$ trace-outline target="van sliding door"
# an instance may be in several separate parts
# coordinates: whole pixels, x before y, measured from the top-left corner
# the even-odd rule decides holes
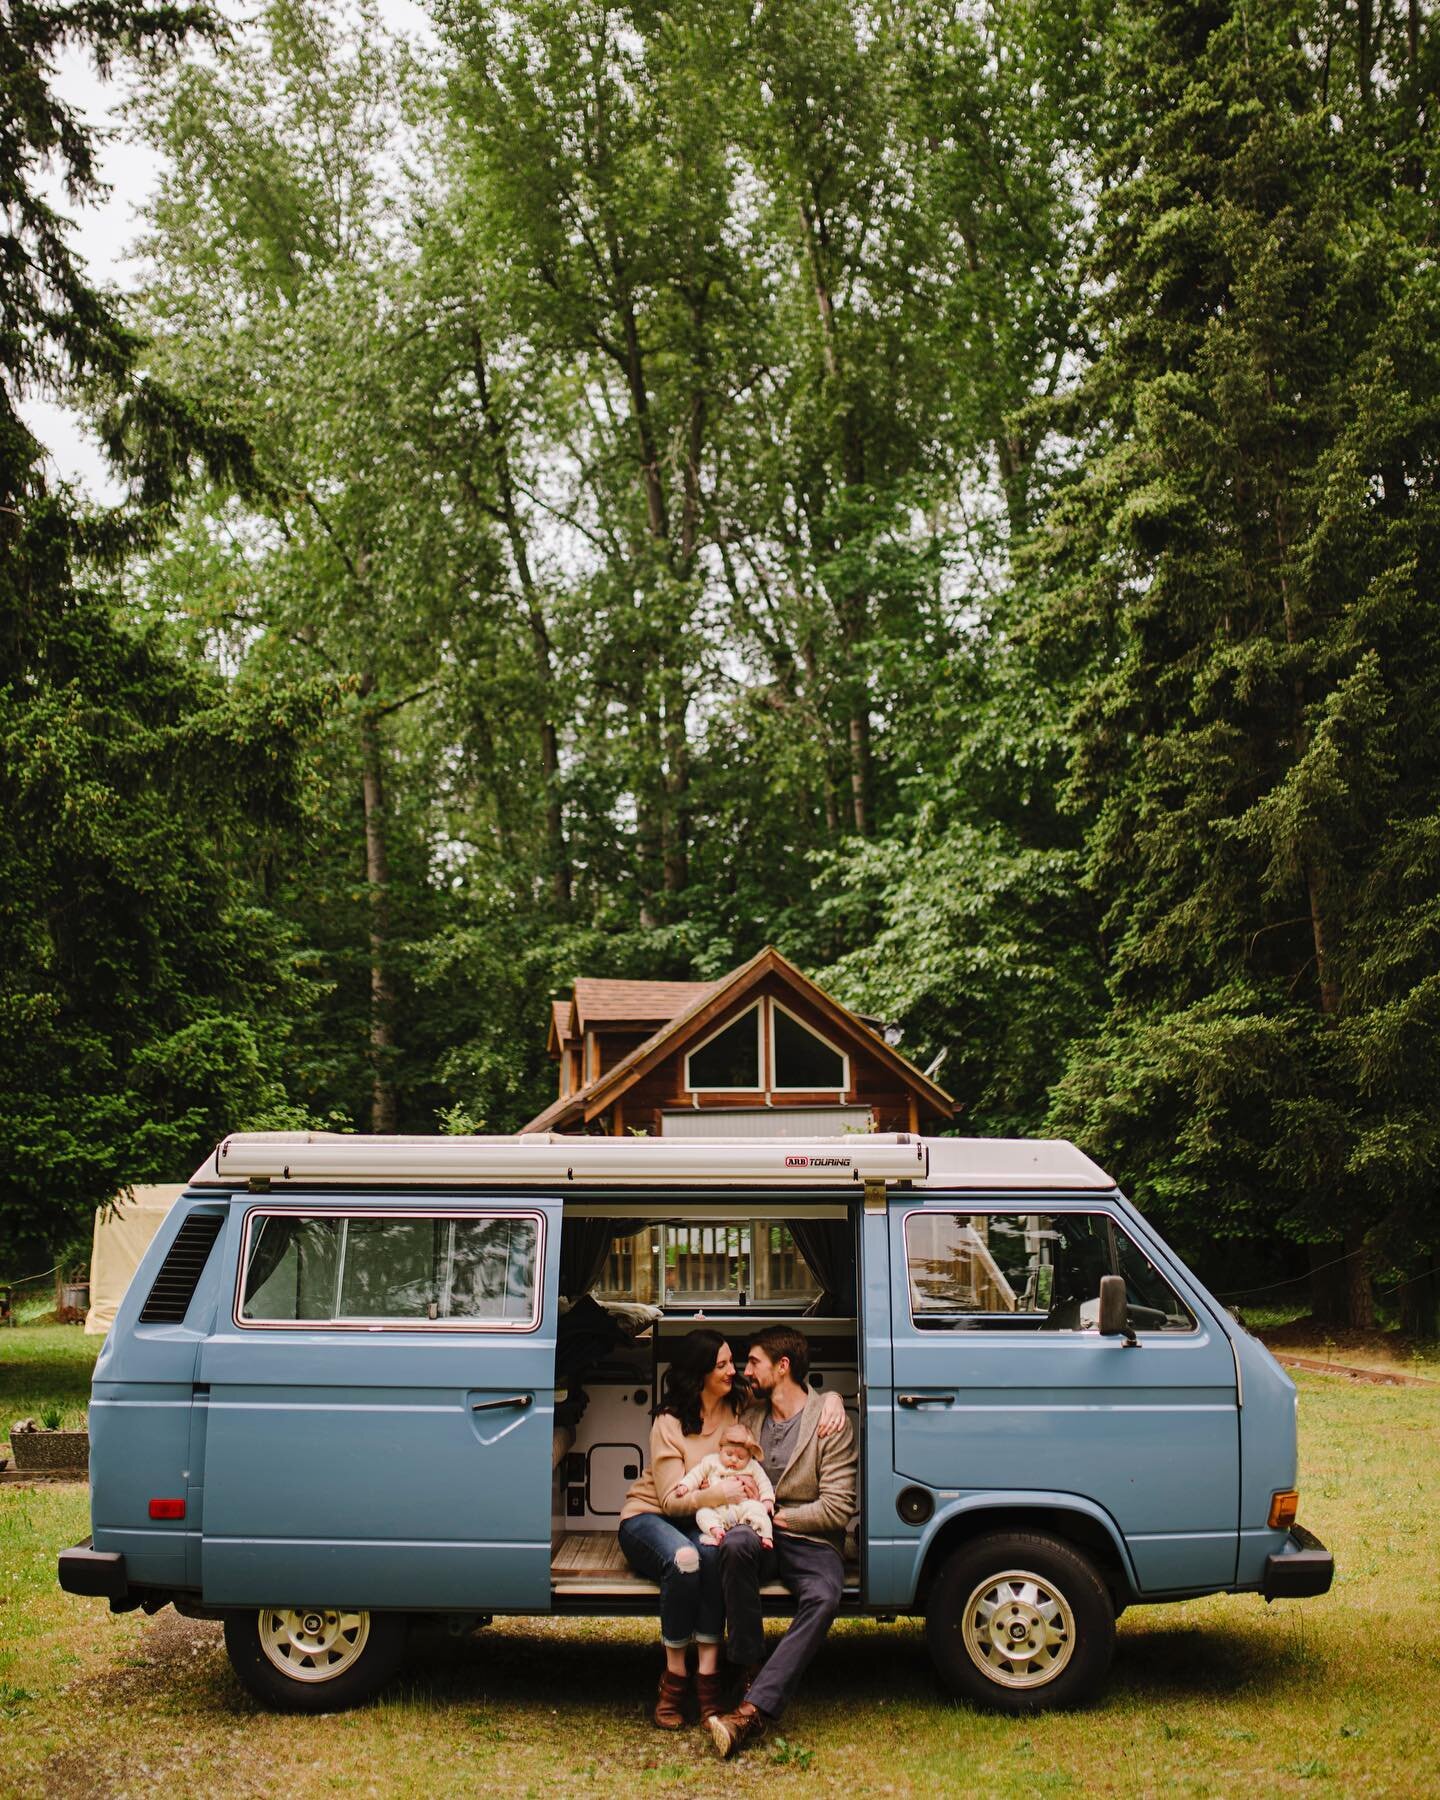
[[[550,1200],[319,1198],[285,1195],[237,1202],[230,1224],[239,1279],[201,1356],[200,1381],[208,1386],[202,1549],[203,1592],[207,1603],[545,1611],[550,1604],[550,1481],[560,1204]]]

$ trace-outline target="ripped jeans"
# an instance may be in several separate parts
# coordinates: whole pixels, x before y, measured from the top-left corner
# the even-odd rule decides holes
[[[622,1521],[617,1538],[623,1554],[636,1572],[659,1583],[661,1640],[668,1649],[686,1648],[691,1642],[718,1643],[722,1637],[724,1614],[717,1547],[699,1542],[699,1531],[692,1518],[672,1520],[659,1514],[641,1514]]]

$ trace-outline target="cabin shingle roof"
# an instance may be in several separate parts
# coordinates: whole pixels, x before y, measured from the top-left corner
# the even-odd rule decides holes
[[[721,984],[713,982],[642,980],[578,977],[574,985],[574,1002],[579,1029],[595,1023],[628,1023],[657,1025],[669,1021]]]

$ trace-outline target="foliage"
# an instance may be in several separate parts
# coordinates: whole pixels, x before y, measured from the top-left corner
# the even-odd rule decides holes
[[[1291,0],[1257,10],[1226,0],[905,0],[876,9],[838,1],[436,1],[436,44],[394,38],[371,0],[273,0],[253,23],[193,58],[151,57],[131,115],[165,163],[143,242],[148,277],[128,324],[74,286],[55,290],[66,333],[108,319],[92,351],[52,345],[45,368],[82,383],[138,493],[166,522],[104,602],[135,667],[127,724],[45,736],[78,793],[92,769],[118,821],[143,755],[156,813],[106,840],[149,847],[129,906],[174,960],[137,1042],[27,1043],[34,1127],[81,1189],[157,1167],[214,1117],[307,1116],[382,1129],[522,1125],[548,1098],[544,1003],[582,972],[708,978],[772,941],[938,1066],[970,1130],[1073,1132],[1193,1243],[1220,1235],[1268,1276],[1311,1254],[1322,1307],[1363,1319],[1376,1277],[1417,1326],[1438,1316],[1435,657],[1435,112],[1440,50],[1429,14]],[[46,879],[94,895],[62,856],[60,811],[14,865],[33,917]],[[68,672],[52,657],[22,700],[72,716]],[[126,1017],[141,1018],[135,972],[87,926]],[[70,593],[65,532],[34,592]],[[135,515],[103,526],[122,552]]]
[[[304,1003],[289,928],[257,903],[236,871],[272,824],[294,808],[293,748],[312,727],[319,696],[300,683],[262,693],[234,691],[218,672],[172,654],[159,630],[131,616],[113,571],[120,555],[143,550],[197,472],[244,487],[252,474],[246,443],[209,409],[139,374],[140,338],[77,265],[64,225],[41,195],[42,162],[52,161],[73,198],[95,192],[94,131],[55,95],[54,58],[63,48],[87,47],[103,68],[121,56],[155,67],[215,20],[201,9],[126,5],[12,8],[0,28],[8,97],[0,144],[5,281],[0,311],[0,972],[0,1153],[5,1165],[4,1230],[7,1249],[23,1262],[68,1236],[93,1206],[133,1181],[186,1173],[226,1124],[297,1118],[279,1072],[284,1033],[261,1025]],[[41,387],[96,407],[116,468],[130,479],[132,504],[98,515],[46,482],[41,448],[20,416],[24,396]]]
[[[1100,206],[1093,331],[1100,352],[1074,403],[1094,441],[1082,476],[1054,507],[1040,551],[1049,584],[1031,628],[1059,663],[1073,644],[1089,660],[1085,689],[1068,734],[1068,805],[1086,821],[1086,883],[1103,912],[1109,1004],[1095,1036],[1074,1043],[1051,1117],[1139,1176],[1145,1198],[1192,1234],[1282,1232],[1316,1246],[1316,1262],[1349,1259],[1330,1305],[1354,1323],[1369,1323],[1368,1258],[1407,1253],[1410,1232],[1434,1233],[1426,1190],[1434,1168],[1434,913],[1421,897],[1439,768],[1425,723],[1435,700],[1437,615],[1425,569],[1435,528],[1432,327],[1436,290],[1413,168],[1404,86],[1386,106],[1332,69],[1317,87],[1308,12],[1275,7],[1262,19],[1212,6],[1136,11],[1115,73],[1138,112]],[[1405,1032],[1407,1069],[1391,1059]]]

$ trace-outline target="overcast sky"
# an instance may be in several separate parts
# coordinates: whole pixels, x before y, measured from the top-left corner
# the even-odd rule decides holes
[[[122,77],[102,83],[87,55],[69,52],[58,61],[57,89],[88,121],[109,133],[99,159],[100,173],[111,191],[102,204],[76,210],[68,204],[56,181],[46,192],[51,204],[76,219],[73,242],[94,282],[132,286],[137,272],[128,252],[139,233],[138,214],[156,186],[158,161],[153,152],[131,140],[115,116],[128,94]],[[49,474],[54,479],[76,483],[95,499],[119,500],[120,490],[110,477],[96,441],[82,419],[68,410],[37,396],[23,408],[29,423],[49,452]],[[433,41],[433,33],[425,12],[412,0],[381,0],[380,13],[392,31]],[[240,29],[253,13],[233,7],[224,8]]]

